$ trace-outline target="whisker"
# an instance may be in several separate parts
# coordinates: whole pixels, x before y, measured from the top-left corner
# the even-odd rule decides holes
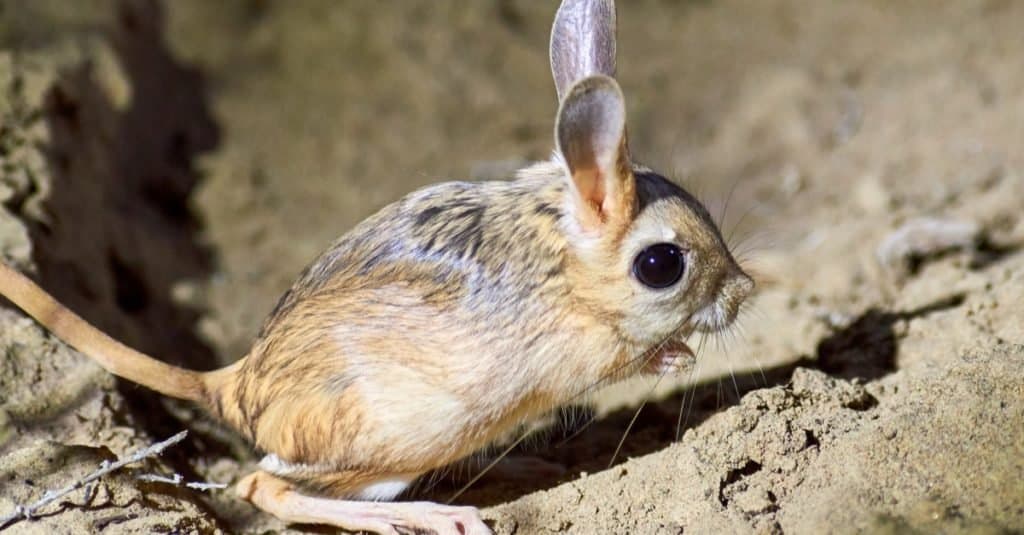
[[[662,372],[642,400],[626,428],[609,462],[608,467],[612,467],[620,452],[631,430],[644,407],[646,406],[649,396],[653,392],[664,377],[666,372]],[[648,362],[657,356],[658,352],[664,347],[668,340],[667,339],[659,345],[657,350],[653,352]]]
[[[684,397],[677,422],[676,441],[681,440],[683,424],[688,423],[690,414],[695,404],[696,393],[696,388],[692,386],[691,391],[694,393],[690,397],[690,403],[687,409],[686,395],[684,392]],[[700,341],[695,351],[695,357],[697,364],[694,369],[698,372],[702,362],[700,356],[703,350],[707,335],[702,332]],[[699,373],[695,374],[691,372],[690,384],[693,385],[693,380],[695,376],[699,376]],[[686,419],[685,423],[683,417],[684,411],[685,407]]]
[[[723,404],[722,384],[722,380],[720,378],[717,380],[716,391],[716,411],[722,408]]]
[[[762,381],[763,386],[767,387],[769,383],[767,377],[764,367],[759,357],[757,352],[754,352],[752,356],[757,367]],[[737,323],[737,327],[742,338],[745,341],[750,340],[746,332],[746,328],[741,321]]]
[[[762,230],[751,230],[737,237],[735,243],[728,246],[731,254],[742,264],[745,261],[750,258],[752,254],[762,251],[776,249],[775,242],[769,241],[771,235],[767,232]]]
[[[716,382],[716,411],[720,409],[723,405],[723,396],[722,381],[719,377]]]
[[[501,461],[530,434],[533,430],[528,430],[508,446],[504,451],[485,467],[475,476],[448,499],[446,503],[449,505],[460,496],[481,478],[491,469]]]
[[[730,375],[736,394],[737,401],[742,397],[736,376],[735,371],[733,359],[731,354],[732,353],[724,349],[719,351],[724,353],[728,362]],[[718,340],[721,341],[721,338]]]
[[[739,183],[743,176],[737,176],[733,182],[728,193],[720,214],[720,217],[718,223],[718,228],[721,229],[725,221],[726,216],[728,211],[728,207],[730,203],[732,197]]]
[[[701,340],[699,344],[696,352],[699,359],[699,355],[703,352],[706,342],[708,334],[709,333],[702,332],[701,335]]]
[[[614,464],[624,444],[629,433],[647,402],[645,398],[636,410],[627,427],[616,447],[607,467],[611,468]],[[657,387],[657,381],[654,386]],[[658,381],[660,383],[660,376]]]
[[[695,400],[696,394],[696,388],[694,384],[694,377],[699,375],[699,370],[702,363],[699,358],[696,364],[691,370],[687,382],[690,387],[687,391],[684,391],[680,406],[679,414],[677,420],[676,437],[676,441],[680,441],[684,422],[684,410],[688,421],[689,417],[689,413]]]
[[[729,244],[736,232],[741,226],[744,221],[753,210],[757,207],[757,203],[752,203],[750,207],[747,208],[741,216],[739,220],[733,225],[731,230],[727,233],[726,243]]]

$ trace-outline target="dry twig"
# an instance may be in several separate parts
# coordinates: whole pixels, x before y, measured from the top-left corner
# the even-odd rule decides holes
[[[31,519],[39,509],[80,488],[89,486],[91,492],[91,483],[127,465],[157,456],[170,446],[179,442],[186,437],[188,431],[182,431],[167,439],[151,445],[136,452],[126,458],[115,462],[103,461],[98,469],[82,479],[78,480],[59,490],[47,490],[41,499],[29,505],[18,505],[10,514],[0,517],[0,529],[4,529],[14,523],[24,519]]]
[[[137,480],[148,482],[164,483],[176,486],[184,486],[188,488],[204,491],[215,489],[223,489],[227,487],[227,484],[210,482],[185,482],[181,474],[175,473],[170,477],[154,474],[145,474],[137,476]]]

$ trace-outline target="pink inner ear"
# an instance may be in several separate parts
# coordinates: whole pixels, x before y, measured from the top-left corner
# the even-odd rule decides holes
[[[597,206],[602,206],[605,195],[602,177],[600,172],[597,168],[591,167],[578,170],[573,176],[582,197],[589,202]]]
[[[607,194],[605,182],[599,169],[595,167],[588,167],[574,171],[573,180],[579,193],[582,204],[578,218],[583,226],[595,231],[607,218],[610,199]]]

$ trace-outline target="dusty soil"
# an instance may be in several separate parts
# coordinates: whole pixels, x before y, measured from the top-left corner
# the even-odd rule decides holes
[[[852,2],[742,1],[664,2],[649,0],[620,5],[620,79],[628,99],[633,151],[698,194],[722,222],[736,252],[763,282],[751,310],[732,333],[702,341],[697,365],[676,380],[633,382],[608,389],[521,453],[564,464],[566,476],[526,480],[513,473],[479,482],[459,500],[481,506],[499,533],[862,532],[1002,533],[1024,530],[1024,112],[1023,3],[1006,1]],[[545,58],[553,4],[522,1],[394,4],[266,1],[48,0],[0,3],[0,251],[82,315],[126,342],[175,363],[208,370],[239,357],[278,296],[308,261],[352,224],[416,187],[451,178],[502,178],[523,162],[547,157],[555,103]],[[246,446],[190,408],[119,382],[9,307],[0,314],[0,515],[84,476],[103,463],[187,428],[190,437],[161,456],[71,494],[8,531],[33,533],[300,532],[233,500],[230,491],[205,492],[137,479],[136,475],[180,473],[186,480],[232,483],[256,460]],[[453,489],[443,482],[419,492],[441,500]],[[938,229],[958,227],[967,231],[947,241]],[[637,414],[619,455],[613,452]]]

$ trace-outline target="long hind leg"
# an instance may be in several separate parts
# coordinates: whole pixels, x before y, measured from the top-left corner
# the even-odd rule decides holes
[[[286,522],[295,523],[326,524],[352,531],[366,531],[390,535],[413,533],[434,533],[438,535],[467,535],[490,534],[491,530],[484,524],[475,508],[467,507],[446,506],[430,502],[366,502],[313,497],[300,494],[291,483],[264,471],[258,471],[243,478],[236,487],[239,496],[265,511]]]

